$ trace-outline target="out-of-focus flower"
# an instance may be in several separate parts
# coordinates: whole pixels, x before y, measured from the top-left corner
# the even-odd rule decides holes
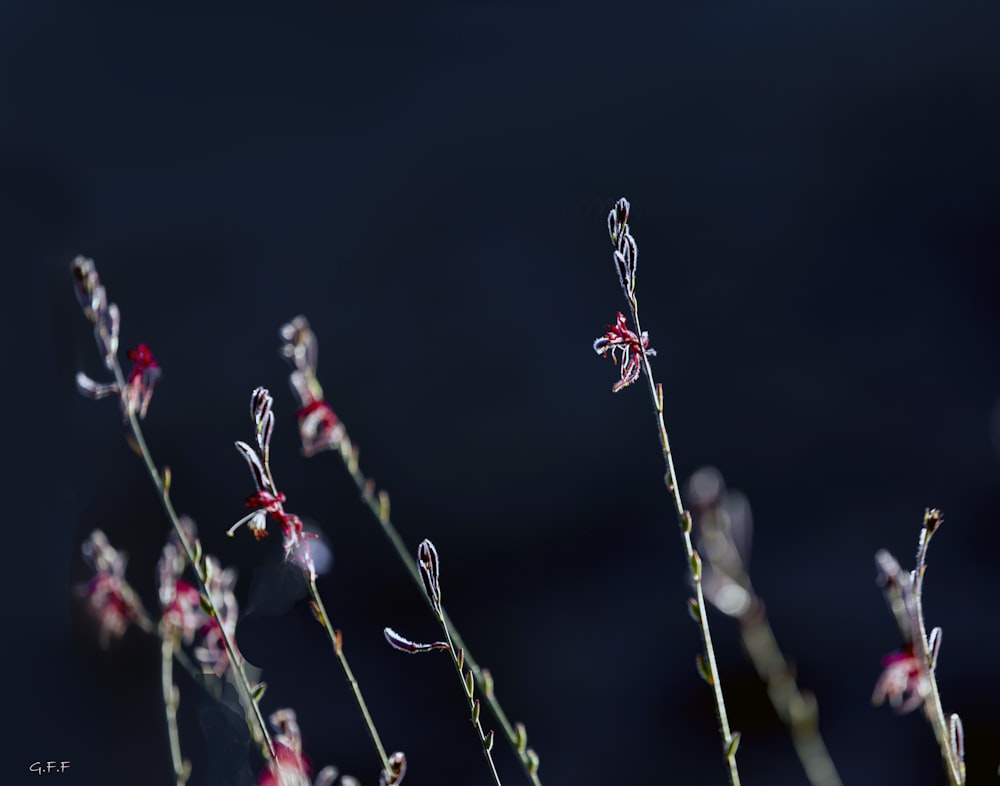
[[[323,396],[323,391],[316,377],[318,357],[318,342],[305,317],[300,315],[283,326],[280,331],[283,341],[281,353],[293,367],[290,377],[290,385],[300,405],[296,413],[303,454],[309,456],[326,449],[336,449],[347,437],[345,428]]]
[[[108,301],[106,290],[101,283],[93,260],[78,255],[71,264],[75,293],[86,317],[94,326],[95,339],[107,369],[114,370],[117,365],[117,354],[119,342],[120,312],[116,305]],[[76,380],[78,388],[82,394],[96,399],[111,395],[118,395],[125,418],[134,413],[144,418],[161,371],[148,346],[143,342],[128,351],[127,356],[134,363],[122,389],[117,382],[99,383],[82,373],[78,374]]]
[[[619,359],[616,353],[621,351],[621,364],[620,381],[613,386],[612,391],[616,393],[639,378],[642,367],[644,349],[646,356],[655,356],[656,352],[648,346],[649,340],[647,332],[643,331],[640,336],[628,328],[625,316],[619,310],[615,325],[606,325],[607,333],[595,340],[593,346],[596,353],[605,356],[610,353],[613,362],[617,364]]]
[[[317,775],[314,782],[311,778],[311,768],[308,760],[302,751],[302,740],[295,713],[290,709],[281,709],[272,714],[269,719],[276,732],[274,743],[275,757],[261,773],[258,779],[258,786],[332,786],[339,775],[335,767],[326,767]],[[344,776],[341,780],[343,786],[356,781],[348,776]]]
[[[206,620],[200,629],[201,645],[194,648],[193,652],[204,671],[220,676],[224,674],[229,664],[229,657],[222,634],[223,629],[235,648],[235,632],[238,619],[238,607],[234,592],[236,573],[233,568],[222,569],[215,557],[208,556],[204,557],[206,573],[208,577],[206,581],[209,597],[219,617],[206,616]]]
[[[198,589],[183,578],[186,563],[176,535],[172,534],[164,548],[158,565],[159,583],[159,597],[161,605],[161,632],[175,631],[185,645],[197,644],[192,652],[205,673],[222,676],[230,662],[223,638],[221,624],[233,642],[238,615],[238,607],[234,592],[236,573],[232,568],[222,569],[215,557],[205,556],[204,561],[208,593],[219,618],[207,613],[203,607]],[[190,541],[196,540],[193,522],[184,517],[181,522]]]
[[[873,705],[879,706],[888,700],[889,705],[901,714],[909,712],[917,708],[922,704],[930,689],[930,684],[927,672],[916,655],[912,644],[907,644],[900,650],[887,654],[882,660],[883,671],[876,684],[872,698]]]
[[[154,386],[161,374],[161,370],[150,349],[145,343],[140,343],[134,348],[128,350],[127,355],[133,362],[122,396],[123,405],[128,412],[137,413],[140,419],[144,418],[153,393]]]
[[[125,579],[127,556],[113,548],[101,530],[95,530],[82,545],[82,552],[86,561],[95,572],[94,577],[87,583],[76,588],[76,593],[86,599],[87,609],[99,624],[99,640],[102,648],[107,648],[112,638],[120,638],[127,629],[129,622],[135,622],[145,629],[149,627],[148,618],[138,597]]]
[[[111,395],[118,396],[122,408],[123,418],[127,419],[130,414],[137,414],[140,419],[144,418],[151,400],[156,382],[161,376],[161,369],[146,344],[142,343],[128,351],[128,357],[134,362],[123,389],[116,383],[98,383],[82,372],[78,373],[76,377],[77,389],[88,398],[99,399]],[[112,355],[111,362],[115,362]]]

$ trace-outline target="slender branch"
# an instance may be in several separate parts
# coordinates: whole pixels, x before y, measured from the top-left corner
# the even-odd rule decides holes
[[[538,773],[539,758],[534,750],[526,746],[526,737],[523,731],[519,734],[507,716],[494,691],[494,682],[490,671],[480,666],[468,649],[443,606],[440,609],[440,620],[449,635],[449,643],[464,652],[464,666],[470,670],[490,710],[495,717],[533,786],[542,786]],[[364,476],[358,464],[356,451],[351,451],[349,439],[345,438],[342,444],[349,447],[336,451],[359,491],[361,497],[379,524],[400,560],[405,565],[410,576],[437,617],[438,612],[433,603],[426,595],[420,574],[406,546],[390,518],[388,495],[383,489],[376,498],[374,494],[374,484]]]
[[[449,646],[448,650],[458,678],[461,684],[470,710],[472,722],[483,745],[484,755],[488,763],[493,780],[496,786],[502,786],[492,755],[493,737],[493,732],[484,733],[480,718],[480,701],[474,698],[474,676],[471,669],[463,674],[464,650],[460,649],[456,650],[456,645],[442,611],[436,609],[435,613]]]
[[[482,746],[496,786],[502,786],[491,753],[494,740],[494,732],[484,733],[480,719],[480,702],[475,698],[475,688],[474,677],[470,669],[463,673],[464,659],[464,651],[456,648],[450,631],[444,620],[441,604],[442,595],[440,583],[440,561],[436,548],[430,540],[424,539],[418,548],[417,557],[423,588],[435,616],[442,628],[446,641],[432,644],[402,644],[396,634],[389,629],[384,630],[387,639],[395,648],[413,652],[443,648],[448,651],[465,695],[470,711],[471,720]]]
[[[690,578],[694,587],[697,609],[696,616],[703,639],[705,662],[705,677],[712,687],[720,733],[731,786],[739,786],[740,780],[736,759],[739,736],[731,731],[721,685],[709,623],[705,608],[705,601],[701,578],[701,559],[693,545],[691,536],[692,524],[691,515],[684,507],[679,488],[667,431],[664,423],[662,386],[655,383],[646,346],[640,341],[638,347],[655,411],[657,428],[667,472],[665,480],[675,508],[687,560]],[[637,299],[633,293],[628,293],[628,300],[636,332],[639,336],[643,335],[639,320]]]
[[[812,786],[843,786],[818,727],[818,709],[814,695],[799,689],[792,669],[781,651],[767,617],[764,605],[756,595],[751,595],[750,606],[739,618],[741,637],[745,648],[759,676],[766,684],[769,697],[778,715],[789,730],[796,753]]]
[[[126,412],[130,432],[136,448],[158,493],[163,508],[184,551],[188,564],[192,566],[202,598],[207,601],[211,614],[216,621],[230,662],[230,671],[238,688],[249,705],[252,718],[256,726],[263,755],[269,760],[275,760],[275,751],[273,742],[244,668],[242,658],[224,625],[208,589],[207,582],[193,546],[190,542],[170,499],[169,495],[145,441],[136,413],[127,407]],[[119,388],[123,390],[125,385],[124,376],[118,361],[114,358],[112,370]]]
[[[933,732],[946,767],[950,786],[964,786],[966,780],[965,763],[953,745],[951,729],[944,712],[936,679],[936,657],[931,653],[922,604],[923,577],[926,569],[926,555],[930,540],[942,520],[937,510],[930,510],[925,513],[925,521],[919,536],[912,590],[916,625],[914,633],[914,643],[918,649],[917,654],[926,666],[927,694],[922,705],[924,714]]]
[[[878,577],[904,642],[903,651],[890,654],[883,661],[885,669],[876,686],[872,702],[879,705],[886,699],[902,713],[921,706],[938,744],[950,786],[964,786],[966,779],[964,756],[964,733],[960,717],[954,713],[946,720],[936,680],[936,663],[941,640],[941,629],[936,627],[928,636],[922,605],[923,577],[926,570],[926,555],[929,542],[943,520],[939,510],[927,508],[919,537],[915,569],[911,572],[904,572],[896,560],[888,551],[882,550],[876,553]]]
[[[708,600],[721,611],[737,620],[744,648],[759,677],[766,685],[769,698],[778,716],[789,730],[793,745],[811,786],[843,786],[819,729],[817,703],[813,694],[799,689],[793,669],[782,652],[769,622],[764,602],[755,592],[747,568],[745,550],[749,544],[749,512],[733,512],[721,474],[714,470],[702,469],[692,477],[688,485],[696,512],[697,545],[711,571],[705,578],[705,589]]]
[[[81,391],[95,398],[115,394],[124,413],[132,446],[141,459],[158,493],[162,506],[182,548],[188,563],[193,569],[207,611],[216,621],[230,664],[229,672],[248,703],[253,721],[250,725],[251,736],[262,746],[262,754],[272,762],[275,757],[275,749],[244,669],[242,661],[209,590],[206,564],[201,561],[174,509],[169,496],[169,481],[157,468],[144,438],[137,414],[144,415],[151,396],[154,382],[159,370],[147,346],[142,343],[128,353],[135,364],[127,384],[118,357],[120,314],[117,305],[109,301],[92,260],[79,256],[71,264],[75,293],[86,318],[94,327],[94,335],[105,366],[114,375],[114,385],[99,385],[81,373],[77,375],[77,384]],[[254,723],[261,736],[254,735]]]
[[[406,546],[389,517],[389,498],[387,492],[381,489],[376,497],[374,481],[365,477],[359,466],[359,451],[352,443],[343,426],[325,400],[322,388],[316,376],[318,342],[304,316],[298,316],[280,328],[283,341],[282,354],[293,367],[290,381],[301,406],[298,414],[303,453],[308,457],[327,450],[335,452],[339,456],[365,503],[413,580],[423,593],[423,583]],[[535,751],[527,746],[524,725],[511,723],[494,693],[494,683],[489,670],[481,667],[469,652],[446,612],[441,608],[441,614],[450,632],[455,646],[463,651],[465,664],[471,671],[488,707],[498,722],[533,786],[542,786],[538,774],[539,760]]]
[[[187,780],[190,770],[190,764],[183,759],[180,746],[176,715],[179,702],[179,692],[173,680],[173,662],[175,654],[177,641],[177,633],[173,630],[161,632],[161,683],[172,762],[177,786],[186,786]]]
[[[306,576],[312,602],[312,606],[314,614],[328,635],[335,653],[353,693],[357,704],[361,712],[369,735],[377,751],[381,764],[384,773],[391,773],[392,769],[388,757],[373,720],[361,692],[359,684],[352,671],[343,650],[342,633],[332,628],[329,618],[314,579],[307,572]]]

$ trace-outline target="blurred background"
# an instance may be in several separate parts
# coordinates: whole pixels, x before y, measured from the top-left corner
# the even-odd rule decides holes
[[[278,327],[305,313],[321,341],[319,376],[411,549],[428,536],[440,550],[445,604],[513,719],[525,722],[545,785],[727,782],[709,692],[695,672],[699,633],[688,617],[685,563],[645,386],[610,392],[618,371],[590,345],[625,304],[613,269],[605,215],[617,197],[628,196],[640,254],[637,290],[681,478],[710,464],[747,497],[754,518],[751,576],[802,686],[816,693],[822,731],[845,784],[943,784],[945,776],[925,720],[870,705],[882,658],[900,637],[875,581],[874,551],[887,547],[909,568],[925,506],[941,507],[946,520],[930,551],[925,600],[928,623],[945,628],[937,674],[945,707],[964,719],[971,783],[991,783],[1000,761],[997,594],[1000,511],[1000,89],[999,8],[995,2],[604,2],[238,3],[5,1],[0,8],[0,260],[3,266],[5,456],[4,783],[36,782],[32,761],[70,761],[58,784],[171,784],[156,641],[133,629],[104,653],[72,589],[89,577],[78,547],[95,527],[129,555],[128,576],[149,608],[156,608],[155,565],[168,528],[143,467],[127,447],[115,402],[83,400],[72,383],[78,369],[102,380],[102,364],[73,294],[67,266],[76,254],[91,256],[122,315],[122,349],[146,341],[164,370],[144,426],[156,462],[172,467],[174,505],[197,522],[206,550],[239,571],[240,647],[269,684],[263,710],[294,707],[314,769],[330,763],[374,786],[378,765],[329,645],[281,561],[280,538],[225,537],[254,487],[232,441],[252,438],[249,391],[263,384],[276,396],[272,468],[294,511],[323,532],[334,562],[319,585],[387,746],[409,754],[408,786],[490,782],[450,665],[439,654],[409,658],[383,642],[386,624],[415,639],[437,637],[433,619],[334,455],[300,456]],[[740,647],[737,623],[713,610],[711,618],[745,785],[806,784],[788,737]],[[191,786],[255,783],[260,764],[242,729],[181,674],[180,742],[195,766]],[[508,746],[495,747],[504,784],[527,783]]]

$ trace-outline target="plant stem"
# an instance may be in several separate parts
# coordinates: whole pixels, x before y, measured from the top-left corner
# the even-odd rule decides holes
[[[126,412],[130,433],[147,472],[158,492],[162,506],[184,551],[188,564],[192,566],[202,597],[206,599],[220,632],[230,663],[230,671],[238,688],[251,708],[251,714],[260,734],[259,740],[262,744],[262,753],[270,762],[275,760],[274,745],[243,666],[243,661],[221,619],[209,592],[205,578],[196,558],[194,547],[189,541],[176,512],[146,443],[136,414],[126,406]],[[120,391],[125,391],[125,378],[116,356],[110,366]]]
[[[495,695],[493,681],[470,653],[443,606],[440,613],[440,620],[453,647],[463,650],[465,666],[470,669],[487,705],[499,724],[533,786],[542,786],[537,770],[537,759],[533,762],[526,751],[531,749],[519,747],[517,733]],[[350,445],[349,439],[345,438],[342,448],[337,451],[366,504],[424,598],[437,616],[437,611],[425,592],[423,582],[408,549],[388,515],[387,496],[375,497],[372,485],[361,471]]]
[[[474,699],[463,675],[462,669],[465,658],[463,649],[463,661],[460,662],[448,624],[445,622],[443,612],[436,614],[449,646],[449,652],[464,694],[467,700],[474,726],[483,745],[483,752],[488,762],[493,779],[496,786],[502,786],[491,752],[492,740],[488,744],[481,723],[477,709],[478,700]]]
[[[914,643],[918,650],[918,655],[925,666],[928,685],[928,692],[922,704],[925,717],[932,729],[946,767],[950,786],[964,786],[966,779],[965,765],[952,748],[949,727],[942,705],[935,674],[936,667],[928,647],[928,638],[922,605],[922,592],[923,578],[926,567],[926,555],[929,542],[935,530],[930,530],[925,522],[919,537],[912,591],[917,629],[914,633]]]
[[[661,447],[666,466],[666,485],[672,497],[680,527],[690,575],[699,611],[698,618],[704,646],[706,663],[713,692],[720,733],[731,786],[739,786],[740,780],[735,755],[733,735],[730,727],[719,675],[706,609],[701,579],[700,558],[693,546],[691,537],[692,523],[690,513],[685,510],[681,497],[668,436],[663,417],[662,387],[655,383],[646,349],[640,341],[639,348],[647,381],[654,406]],[[633,294],[628,299],[637,336],[642,336],[637,301]]]
[[[812,786],[843,786],[839,775],[818,729],[818,712],[815,697],[810,693],[803,693],[798,687],[792,670],[780,649],[766,615],[762,601],[752,591],[749,608],[739,618],[741,635],[744,646],[760,678],[766,683],[769,697],[778,715],[789,729],[794,748]]]
[[[176,631],[164,631],[161,636],[161,683],[173,769],[176,777],[176,786],[186,786],[188,766],[183,759],[181,752],[176,717],[178,702],[178,691],[173,679],[173,662],[176,645]]]
[[[352,671],[343,650],[341,633],[333,629],[324,605],[319,593],[315,580],[306,574],[307,582],[312,600],[314,613],[328,635],[338,660],[354,695],[357,704],[361,712],[370,737],[376,749],[384,773],[391,773],[391,767],[384,747],[373,720],[362,695],[359,684]]]

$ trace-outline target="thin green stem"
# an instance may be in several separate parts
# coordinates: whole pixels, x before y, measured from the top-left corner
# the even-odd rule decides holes
[[[704,646],[704,653],[709,679],[713,692],[720,733],[731,786],[739,786],[740,782],[735,753],[736,741],[730,727],[719,675],[706,609],[701,579],[701,560],[693,545],[691,535],[692,524],[690,513],[685,510],[679,489],[667,430],[664,423],[662,388],[655,383],[646,349],[640,341],[639,347],[645,374],[654,406],[661,447],[666,466],[666,482],[673,501],[680,528],[691,580],[694,588],[698,611],[697,615]],[[638,313],[638,304],[634,295],[630,295],[628,299],[637,335],[642,336]]]
[[[533,786],[542,786],[538,773],[538,759],[533,750],[519,743],[520,738],[495,694],[492,676],[489,671],[480,666],[468,649],[443,606],[440,610],[442,623],[446,628],[454,647],[463,650],[465,666],[470,669],[487,705],[497,721]],[[358,464],[356,452],[351,448],[349,440],[345,438],[344,447],[337,451],[363,499],[422,595],[437,616],[437,611],[425,592],[423,582],[409,551],[391,520],[389,513],[388,495],[383,490],[376,499],[373,490],[373,484],[365,477]]]
[[[170,499],[168,491],[164,485],[162,477],[153,460],[135,412],[126,406],[126,414],[130,433],[138,453],[159,495],[162,507],[181,545],[188,563],[193,569],[201,595],[207,602],[219,629],[230,663],[230,671],[238,688],[247,702],[262,745],[261,752],[270,762],[275,760],[275,751],[273,742],[243,666],[243,661],[221,619],[209,592],[206,580],[191,544]],[[115,356],[111,367],[120,391],[125,391],[124,374]]]
[[[351,669],[343,649],[341,633],[332,628],[329,618],[314,579],[307,574],[306,576],[315,615],[327,634],[333,647],[334,651],[353,693],[364,720],[368,732],[377,752],[384,773],[391,773],[392,769],[384,747],[360,689],[359,684]]]
[[[484,755],[487,760],[494,782],[498,786],[502,786],[492,755],[492,731],[488,742],[482,726],[479,715],[479,702],[473,697],[472,682],[467,683],[462,670],[466,657],[464,650],[456,650],[456,642],[453,637],[440,606],[435,606],[432,601],[431,605],[440,624],[449,646],[449,653],[468,705],[470,710],[472,720],[483,748]],[[462,652],[462,660],[459,659],[459,652]],[[471,668],[468,673],[472,675]]]

